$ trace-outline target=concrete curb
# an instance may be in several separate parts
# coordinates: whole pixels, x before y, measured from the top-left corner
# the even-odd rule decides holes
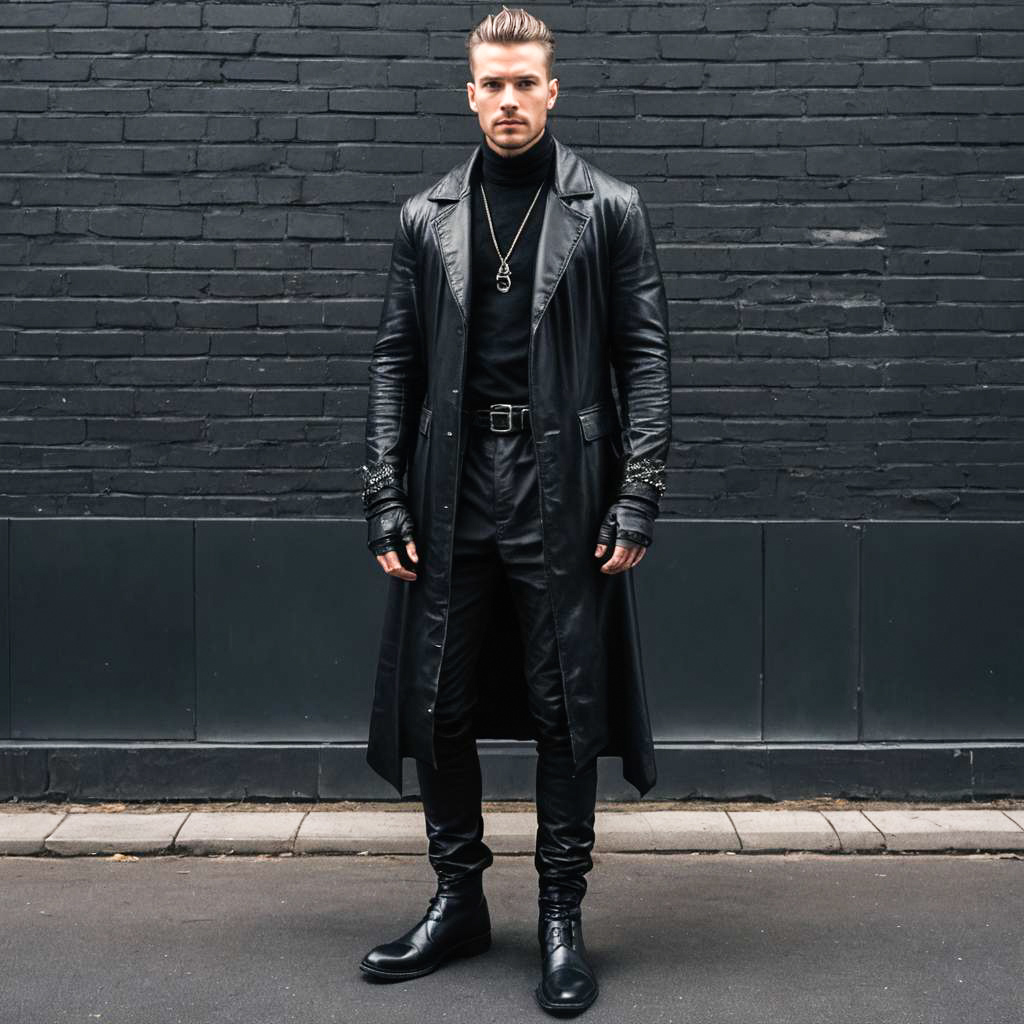
[[[427,846],[422,811],[407,812],[301,811],[59,812],[0,812],[0,855],[184,854],[189,855],[255,854],[426,854]],[[752,853],[803,851],[842,853],[867,852],[1000,852],[1024,850],[1024,810],[938,808],[922,810],[597,811],[595,852],[717,852]],[[485,839],[495,854],[533,854],[536,840],[536,817],[532,812],[485,811]]]

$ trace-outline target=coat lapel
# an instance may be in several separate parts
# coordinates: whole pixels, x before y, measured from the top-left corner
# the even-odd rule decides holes
[[[565,199],[593,194],[592,181],[585,162],[555,137],[555,173],[546,199],[534,275],[531,308],[531,335],[535,330],[591,216],[573,208]],[[444,265],[449,286],[464,319],[469,320],[471,279],[471,174],[481,155],[482,142],[465,161],[448,172],[427,196],[430,200],[449,201],[452,205],[444,205],[431,222]]]
[[[563,200],[564,193],[557,178],[547,196],[539,241],[534,277],[531,307],[531,337],[536,330],[545,309],[566,268],[586,225],[590,220],[590,215],[575,209]],[[584,166],[576,160],[577,165],[586,173]]]

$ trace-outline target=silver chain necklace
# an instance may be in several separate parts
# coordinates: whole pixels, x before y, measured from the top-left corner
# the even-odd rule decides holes
[[[502,254],[497,242],[482,180],[480,186],[486,215],[493,243],[499,258],[499,265],[495,280],[498,291],[504,293],[510,290],[511,284],[511,274],[508,259],[513,249],[546,182],[541,183],[526,213],[506,254]]]

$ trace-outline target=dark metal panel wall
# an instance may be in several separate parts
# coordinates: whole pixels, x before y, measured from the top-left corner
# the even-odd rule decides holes
[[[196,525],[196,608],[198,703],[197,738],[206,741],[366,741],[386,578],[365,548],[365,525],[330,521],[198,521]]]
[[[1021,739],[1024,735],[1024,587],[1024,531],[1013,523],[782,523],[662,521],[656,546],[636,570],[653,727],[658,744]],[[0,680],[0,728],[12,740],[194,740],[216,743],[363,743],[366,738],[386,581],[365,549],[365,527],[360,521],[292,521],[77,519],[9,519],[8,629],[0,628],[9,651]],[[856,727],[859,653],[862,733]],[[994,762],[992,778],[1016,771]]]
[[[1024,730],[1024,531],[1017,523],[884,523],[865,526],[863,561],[863,738],[911,740],[1020,737]]]
[[[656,738],[679,740],[757,740],[761,738],[762,584],[761,525],[754,523],[659,523],[659,538],[636,570],[645,672],[647,676],[652,724]]]
[[[9,566],[12,711],[11,736],[17,739],[188,739],[193,738],[194,687],[192,523],[188,520],[83,519],[9,520],[11,565]]]
[[[236,743],[212,744],[189,741],[141,741],[120,743],[0,741],[0,798],[120,800],[288,799],[301,800],[397,799],[396,792],[367,766],[364,744]],[[664,743],[657,745],[658,783],[644,801],[691,798],[780,800],[820,796],[874,799],[986,800],[1024,795],[1024,744],[1017,742],[960,741],[925,744],[875,743]],[[528,745],[480,743],[485,799],[534,799],[536,756]],[[622,779],[618,758],[599,758],[598,797],[602,800],[638,800],[637,791]],[[418,793],[414,761],[404,760],[404,798],[415,799]]]
[[[838,740],[857,740],[858,730],[858,565],[860,528],[840,523],[765,523],[765,690],[763,735],[766,740],[785,741],[816,740],[822,737]]]

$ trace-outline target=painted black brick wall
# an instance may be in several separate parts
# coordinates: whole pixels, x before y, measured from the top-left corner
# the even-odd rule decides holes
[[[357,516],[366,373],[399,202],[466,156],[479,131],[465,100],[464,33],[499,4],[4,2],[0,7],[0,515]],[[632,3],[529,4],[555,31],[561,92],[551,130],[600,166],[639,186],[655,222],[673,319],[675,429],[666,513],[702,517],[1022,517],[1024,500],[1024,2]]]

